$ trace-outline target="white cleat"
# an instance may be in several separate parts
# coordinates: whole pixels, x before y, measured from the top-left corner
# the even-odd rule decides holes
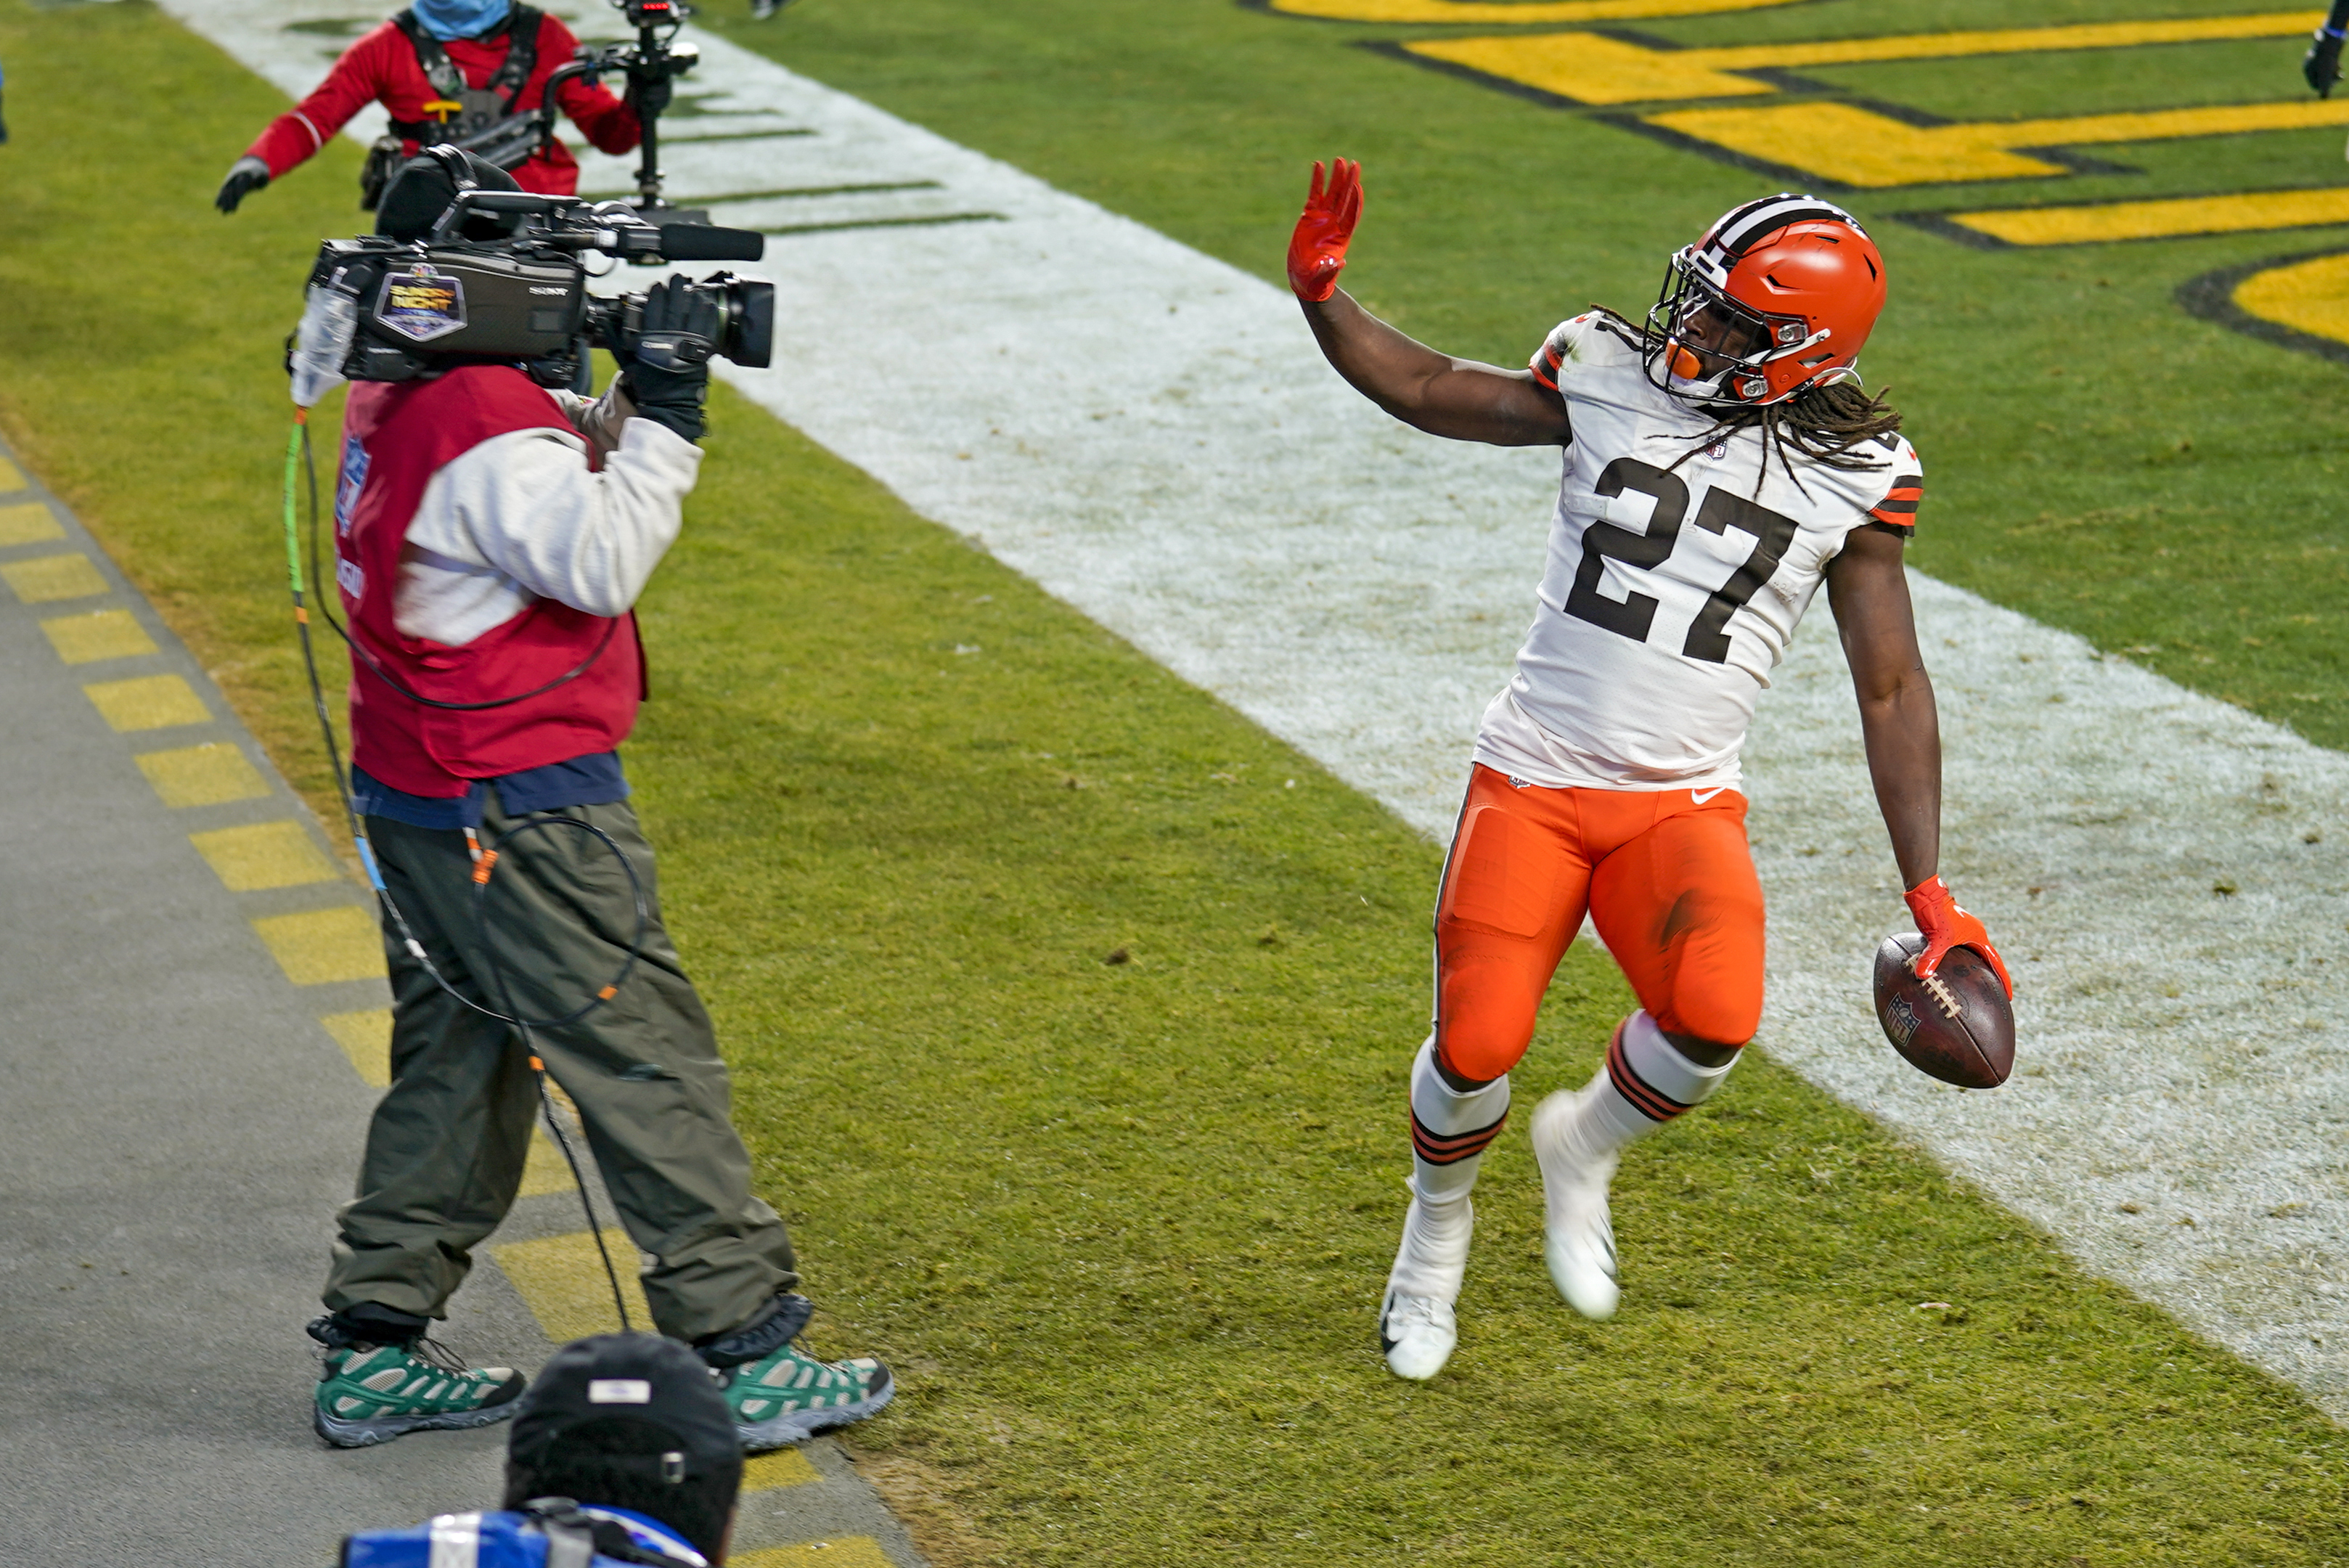
[[[1456,1319],[1452,1303],[1433,1297],[1407,1295],[1390,1290],[1380,1311],[1380,1337],[1388,1366],[1396,1376],[1413,1381],[1424,1381],[1434,1377],[1446,1364],[1457,1343]]]
[[[1380,1313],[1380,1344],[1391,1369],[1399,1376],[1420,1382],[1433,1377],[1446,1363],[1458,1340],[1454,1304],[1461,1288],[1474,1226],[1473,1205],[1465,1194],[1433,1207],[1414,1195],[1406,1214],[1402,1233]]]
[[[1543,1177],[1546,1200],[1545,1258],[1553,1283],[1568,1305],[1584,1317],[1602,1322],[1614,1316],[1619,1299],[1617,1262],[1607,1191],[1617,1163],[1612,1155],[1590,1161],[1578,1157],[1570,1133],[1581,1102],[1575,1093],[1558,1092],[1544,1099],[1532,1119],[1531,1142]]]

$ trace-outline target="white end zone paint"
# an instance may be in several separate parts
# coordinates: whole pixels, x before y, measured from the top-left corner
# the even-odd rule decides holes
[[[758,269],[779,286],[779,367],[724,372],[742,390],[1064,599],[1311,754],[1434,837],[1449,831],[1477,713],[1503,682],[1530,607],[1557,473],[1555,455],[1452,446],[1403,431],[1328,373],[1285,292],[715,37],[699,37],[705,59],[667,150],[671,199],[710,203],[718,221],[783,231]],[[1814,1081],[1901,1129],[2104,1272],[2349,1418],[2349,1284],[2342,1131],[2349,1117],[2349,1012],[2333,976],[2349,962],[2342,893],[2349,888],[2349,760],[1951,587],[1913,578],[1949,738],[1947,873],[2002,942],[2018,979],[2022,1071],[2004,1090],[1967,1095],[1920,1077],[1891,1056],[1868,1009],[1868,959],[1882,934],[1908,923],[1863,769],[1848,682],[1824,611],[1764,699],[1748,760],[1757,855],[1772,900],[1772,999],[1761,1043]],[[289,21],[348,14],[328,0],[164,0],[168,8],[293,94],[318,79],[342,40],[285,30]],[[586,191],[625,192],[632,161],[585,154]],[[583,34],[611,36],[613,14],[569,4]],[[1528,353],[1552,322],[1526,323]]]

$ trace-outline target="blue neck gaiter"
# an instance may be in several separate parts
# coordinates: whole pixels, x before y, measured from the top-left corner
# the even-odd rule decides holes
[[[510,0],[414,0],[411,8],[419,24],[429,36],[441,40],[473,37],[482,34],[504,19],[509,9]]]

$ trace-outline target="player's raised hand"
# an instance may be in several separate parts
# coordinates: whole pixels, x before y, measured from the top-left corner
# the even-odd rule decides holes
[[[1945,881],[1938,874],[1903,895],[1926,944],[1914,961],[1914,971],[1920,979],[1932,977],[1943,958],[1954,948],[1968,947],[1980,954],[1995,971],[2011,999],[2013,992],[2013,982],[1981,919],[1958,906]]]
[[[1336,158],[1330,166],[1325,184],[1323,163],[1315,161],[1308,200],[1292,234],[1287,264],[1291,287],[1302,301],[1324,302],[1333,295],[1361,208],[1359,162]]]

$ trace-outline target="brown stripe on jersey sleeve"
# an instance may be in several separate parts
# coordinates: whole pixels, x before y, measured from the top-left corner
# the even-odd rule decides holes
[[[1529,369],[1537,381],[1547,389],[1555,392],[1558,390],[1557,378],[1562,364],[1562,354],[1554,342],[1547,341],[1530,362]]]
[[[1913,473],[1898,476],[1886,495],[1868,514],[1875,521],[1901,529],[1905,533],[1912,531],[1919,504],[1921,499],[1921,475]]]

